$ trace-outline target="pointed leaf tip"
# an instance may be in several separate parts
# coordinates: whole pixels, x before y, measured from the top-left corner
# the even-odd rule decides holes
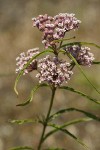
[[[39,84],[37,85],[32,89],[29,97],[28,100],[25,101],[25,102],[15,105],[18,106],[24,106],[30,103],[31,101],[32,103],[33,97],[35,93],[40,87],[49,86],[48,84],[42,83],[44,84]]]
[[[20,71],[16,78],[14,88],[15,93],[18,95],[17,86],[17,85],[19,81],[19,80],[23,74],[25,69],[29,66],[31,62],[39,56],[41,55],[49,52],[50,53],[54,53],[53,50],[49,49],[47,49],[34,56],[26,63],[28,64],[25,64],[24,68]]]
[[[16,88],[16,86],[14,86],[14,90],[17,96],[18,96],[18,92]]]

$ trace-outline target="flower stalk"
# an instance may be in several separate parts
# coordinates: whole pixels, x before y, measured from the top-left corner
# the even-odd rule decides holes
[[[52,89],[52,94],[50,103],[47,115],[43,125],[43,128],[40,140],[38,146],[38,150],[41,150],[42,145],[44,141],[44,137],[46,129],[49,119],[52,108],[55,94],[56,90],[56,88],[54,87],[50,88]]]

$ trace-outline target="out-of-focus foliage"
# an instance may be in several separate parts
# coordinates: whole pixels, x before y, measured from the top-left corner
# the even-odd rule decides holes
[[[75,13],[77,18],[81,20],[80,29],[77,31],[68,33],[67,38],[73,37],[73,33],[76,37],[75,41],[81,41],[92,42],[100,45],[100,0],[79,0],[75,1],[71,0],[68,1],[64,0],[6,0],[0,0],[0,150],[5,150],[19,145],[23,146],[27,145],[36,149],[40,136],[41,130],[40,125],[36,125],[28,124],[17,126],[19,125],[13,125],[9,123],[9,120],[22,119],[33,119],[37,116],[43,115],[47,112],[49,100],[51,95],[50,90],[45,87],[37,91],[37,94],[35,94],[32,103],[24,107],[16,107],[16,105],[23,102],[23,100],[27,99],[30,93],[30,90],[36,85],[37,81],[34,80],[35,73],[32,73],[23,77],[18,85],[19,91],[19,97],[17,98],[13,90],[14,82],[16,77],[15,70],[15,60],[19,53],[24,51],[38,46],[43,49],[41,42],[41,36],[40,32],[36,29],[32,28],[32,23],[31,18],[40,14],[48,13],[50,15],[55,15],[61,12]],[[75,107],[80,109],[87,110],[95,114],[100,114],[99,107],[95,104],[81,97],[81,99],[78,94],[67,92],[69,91],[58,90],[55,98],[54,105],[54,112],[60,108],[71,107]],[[100,134],[99,123],[93,121],[82,124],[68,127],[69,131],[73,133],[77,136],[81,138],[92,150],[99,150],[100,148],[99,140]],[[73,75],[73,79],[68,83],[68,85],[81,91],[94,98],[99,99],[99,96],[89,84],[86,80],[77,69],[75,75]],[[45,144],[49,146],[55,145],[55,147],[64,147],[69,150],[78,150],[83,149],[79,145],[59,132],[50,137]],[[94,65],[89,68],[83,68],[91,81],[99,90],[100,88],[100,79],[99,75],[100,73],[100,69],[99,65]],[[69,116],[65,113],[64,117],[59,117],[58,123],[61,124],[62,122],[77,118],[77,116],[81,117],[83,115],[78,115],[80,114],[76,112]],[[96,48],[91,47],[92,51],[95,55],[96,60],[99,61],[100,50]]]

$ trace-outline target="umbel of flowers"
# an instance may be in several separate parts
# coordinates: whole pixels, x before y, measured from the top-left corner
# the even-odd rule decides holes
[[[79,27],[79,23],[81,23],[81,21],[74,17],[74,14],[62,13],[59,14],[53,17],[46,15],[48,14],[42,15],[40,15],[36,18],[31,19],[33,20],[33,27],[37,27],[43,34],[42,38],[42,42],[45,46],[47,48],[50,46],[54,48],[57,48],[57,43],[52,42],[55,40],[58,40],[64,38],[66,32],[68,32],[68,31],[77,29]]]
[[[53,17],[46,14],[44,15],[40,15],[37,17],[32,19],[33,25],[33,27],[35,27],[39,29],[42,33],[42,44],[43,42],[45,48],[49,48],[49,47],[53,50],[54,54],[54,56],[47,55],[46,57],[39,59],[35,59],[24,69],[24,73],[22,74],[26,74],[34,70],[37,70],[37,75],[35,76],[39,79],[39,83],[46,82],[49,84],[54,86],[55,87],[61,86],[63,83],[67,83],[73,73],[72,69],[76,65],[71,62],[73,62],[72,58],[69,62],[67,62],[64,60],[59,58],[59,53],[62,45],[62,41],[61,41],[65,36],[65,34],[71,30],[75,30],[79,28],[79,24],[82,22],[76,18],[74,14],[62,13],[59,14]],[[82,47],[81,45],[69,45],[65,47],[63,47],[63,51],[64,49],[66,53],[69,53],[75,58],[79,65],[87,66],[91,66],[93,59],[94,61],[94,57],[93,55],[90,51],[90,48],[86,47]],[[26,54],[24,52],[20,54],[20,56],[16,58],[17,64],[16,62],[17,67],[16,69],[16,73],[19,73],[24,67],[31,58],[36,55],[40,53],[39,48],[34,48],[27,51]]]
[[[70,77],[73,73],[70,69],[70,64],[65,61],[62,61],[62,63],[59,59],[58,61],[58,58],[54,57],[51,59],[52,58],[48,55],[44,58],[39,60],[39,64],[38,66],[40,70],[40,72],[36,75],[37,79],[38,77],[39,79],[40,84],[41,82],[46,81],[50,84],[52,84],[56,87],[61,85],[64,81],[65,82],[67,83],[67,82],[70,78]]]

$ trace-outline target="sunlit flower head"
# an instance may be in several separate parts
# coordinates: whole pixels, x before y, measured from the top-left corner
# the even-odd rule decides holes
[[[88,47],[82,47],[79,45],[74,45],[72,46],[68,46],[64,48],[64,49],[72,54],[72,55],[77,61],[80,65],[87,66],[91,66],[92,63],[94,59],[94,57],[93,53],[90,52],[90,48]]]
[[[26,53],[24,52],[20,54],[21,55],[17,57],[16,60],[17,64],[16,62],[17,68],[16,69],[16,73],[18,73],[22,70],[24,69],[24,74],[23,72],[24,75],[36,69],[37,69],[37,60],[35,59],[30,63],[28,67],[27,66],[25,70],[24,68],[25,66],[32,57],[39,53],[39,48],[32,48],[34,49],[29,49]]]
[[[38,66],[39,70],[39,73],[35,76],[40,79],[39,80],[40,83],[44,81],[45,81],[50,84],[55,86],[56,87],[61,85],[65,82],[67,83],[70,78],[70,77],[73,73],[70,69],[70,64],[65,61],[61,61],[59,60],[55,57],[51,59],[51,58],[49,55],[44,58],[39,60]]]
[[[75,15],[74,14],[62,13],[61,13],[53,17],[46,15],[48,14],[42,15],[40,15],[36,18],[34,18],[32,19],[33,23],[33,27],[37,27],[39,30],[43,32],[42,41],[42,42],[45,46],[47,49],[50,45],[50,47],[56,48],[58,42],[55,43],[52,41],[57,40],[64,38],[66,32],[71,31],[69,30],[74,30],[78,28],[80,23],[82,22],[76,18],[75,19]]]

